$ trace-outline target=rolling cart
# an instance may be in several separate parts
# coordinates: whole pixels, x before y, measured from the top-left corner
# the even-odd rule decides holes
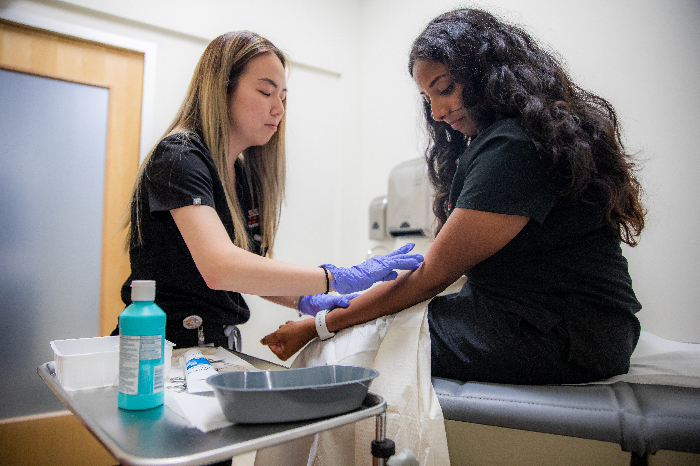
[[[194,466],[205,465],[225,460],[244,453],[273,446],[376,416],[376,439],[368,449],[368,462],[371,457],[375,465],[383,466],[387,458],[393,454],[393,442],[385,438],[386,432],[386,401],[376,394],[368,393],[361,406],[353,411],[325,418],[295,422],[264,424],[237,424],[205,433],[191,426],[182,418],[165,406],[142,411],[128,411],[117,408],[117,396],[118,390],[116,386],[66,392],[57,380],[52,362],[47,362],[38,367],[38,374],[62,402],[103,446],[123,465],[136,466]],[[236,352],[257,367],[256,362],[266,362]]]

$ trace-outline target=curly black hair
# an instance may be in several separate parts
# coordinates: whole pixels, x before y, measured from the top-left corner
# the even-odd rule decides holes
[[[409,70],[412,76],[415,60],[422,59],[436,61],[445,65],[451,78],[463,86],[462,98],[466,112],[481,130],[504,118],[518,118],[532,139],[539,155],[547,160],[563,196],[601,205],[607,222],[618,231],[621,241],[634,247],[644,226],[645,210],[641,203],[641,185],[635,176],[636,166],[631,155],[626,153],[621,140],[620,127],[615,110],[608,101],[576,85],[557,56],[541,47],[523,28],[503,22],[488,12],[476,9],[457,9],[443,14],[432,20],[414,42],[410,53]],[[466,148],[466,137],[443,122],[433,120],[429,102],[423,102],[430,140],[426,155],[430,180],[435,189],[433,209],[438,221],[438,232],[447,218],[447,200],[458,157]]]

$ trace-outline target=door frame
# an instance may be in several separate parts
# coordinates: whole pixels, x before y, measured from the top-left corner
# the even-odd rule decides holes
[[[143,75],[139,77],[140,120],[133,121],[140,130],[135,142],[137,146],[127,150],[127,146],[116,146],[108,128],[108,140],[106,174],[111,174],[105,181],[105,211],[103,217],[103,228],[100,297],[100,314],[99,335],[108,335],[115,328],[118,315],[123,308],[119,294],[119,288],[128,275],[129,268],[128,259],[123,253],[124,235],[121,224],[124,220],[123,216],[132,188],[133,178],[139,165],[152,145],[151,134],[155,80],[155,64],[157,49],[155,44],[130,38],[10,10],[0,10],[0,18],[17,25],[33,29],[42,34],[56,33],[68,40],[74,39],[77,43],[92,44],[102,47],[115,47],[126,52],[133,52],[139,55],[139,67],[143,67]],[[106,77],[107,81],[89,82],[79,79],[75,81],[72,73],[53,76],[50,72],[45,76],[59,79],[100,86],[104,83],[110,88],[111,78]],[[16,68],[12,65],[2,65],[6,69],[33,74],[32,68]],[[122,159],[128,154],[139,159]],[[121,87],[120,96],[124,92],[133,92]],[[128,177],[128,185],[124,185],[122,179]],[[110,110],[110,114],[115,115],[114,110]],[[129,165],[123,165],[122,160]]]
[[[79,465],[114,465],[113,458],[68,411],[54,412],[0,420],[0,448],[5,456],[27,464],[41,464],[52,462]],[[142,56],[143,76],[141,102],[140,134],[138,144],[130,149],[129,170],[134,170],[150,148],[153,118],[153,107],[155,83],[155,66],[157,55],[157,48],[155,44],[116,35],[2,8],[0,16],[3,20],[65,36],[71,36],[78,41],[96,43],[135,52]],[[100,335],[108,334],[117,322],[114,316],[108,315],[106,320],[104,311],[105,295],[104,285],[105,273],[105,235],[103,230],[102,270],[100,300]],[[2,66],[6,69],[34,74],[28,70],[15,69],[11,66]],[[123,257],[119,257],[119,274],[123,273]],[[131,179],[128,186],[118,189],[131,191]],[[99,86],[101,83],[84,83]],[[103,229],[107,219],[103,217]],[[57,77],[64,80],[79,82],[68,79]],[[119,312],[114,308],[110,313]],[[126,263],[128,272],[128,257]]]
[[[154,115],[154,107],[156,80],[157,44],[142,40],[85,27],[19,11],[9,8],[0,10],[0,18],[37,28],[86,40],[140,52],[144,54],[144,68],[141,123],[141,135],[139,155],[139,161],[143,160],[155,142],[151,140]]]

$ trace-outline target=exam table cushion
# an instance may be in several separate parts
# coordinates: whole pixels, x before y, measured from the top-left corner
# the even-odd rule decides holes
[[[433,385],[441,405],[445,419],[618,443],[622,449],[642,456],[664,450],[700,453],[700,344],[669,341],[643,330],[632,357],[628,373],[595,383],[580,385],[503,385],[433,378]]]
[[[700,453],[700,388],[618,382],[608,384],[535,386],[507,385],[457,381],[433,378],[433,382],[445,419],[618,443],[622,449],[639,455],[652,454],[659,450],[669,450]]]

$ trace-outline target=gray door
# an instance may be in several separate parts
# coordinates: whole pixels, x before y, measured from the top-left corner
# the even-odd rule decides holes
[[[0,406],[0,419],[54,411],[64,408],[36,374],[37,366],[54,358],[49,342],[53,340],[98,336],[99,316],[102,222],[108,101],[109,90],[4,70],[0,70],[0,355],[0,390],[3,394]]]

